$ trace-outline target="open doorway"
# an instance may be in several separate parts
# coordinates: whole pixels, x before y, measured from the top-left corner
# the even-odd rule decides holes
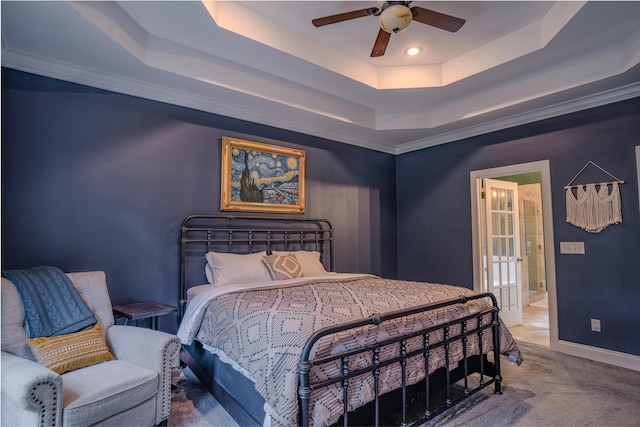
[[[492,178],[496,180],[514,183],[517,187],[519,220],[519,243],[520,255],[522,316],[520,324],[511,326],[510,330],[516,339],[542,345],[549,346],[549,324],[548,295],[546,281],[546,265],[544,255],[545,250],[544,237],[544,227],[542,203],[542,180],[540,171]]]
[[[471,185],[474,257],[474,289],[479,292],[493,292],[498,298],[502,313],[509,314],[509,319],[520,319],[515,323],[508,324],[509,328],[516,339],[547,346],[557,341],[557,316],[555,300],[555,267],[553,243],[549,169],[548,161],[543,161],[471,172]],[[494,232],[496,219],[505,215],[504,211],[492,212],[488,205],[494,204],[493,197],[502,188],[513,194],[513,230],[497,239]],[[510,290],[508,294],[510,307],[505,306],[505,290],[507,283]],[[515,265],[515,275],[510,274],[511,265]],[[511,313],[514,309],[520,310],[517,317]]]

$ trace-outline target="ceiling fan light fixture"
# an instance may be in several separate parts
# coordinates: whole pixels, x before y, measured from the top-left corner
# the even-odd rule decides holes
[[[411,10],[407,6],[399,4],[395,4],[387,7],[380,13],[380,28],[388,33],[396,33],[404,31],[410,24],[413,18]]]

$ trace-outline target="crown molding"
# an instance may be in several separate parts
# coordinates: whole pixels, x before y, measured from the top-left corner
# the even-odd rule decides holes
[[[535,109],[522,113],[445,133],[398,146],[395,152],[396,155],[457,141],[501,130],[580,111],[634,98],[640,96],[640,83],[634,83],[628,85],[594,94],[540,108]]]
[[[194,109],[219,115],[284,129],[390,154],[397,155],[415,151],[525,124],[633,98],[640,96],[640,83],[635,83],[587,96],[476,125],[438,134],[422,139],[396,146],[381,143],[357,134],[362,132],[361,128],[350,129],[340,128],[330,118],[313,116],[314,125],[310,120],[301,120],[293,118],[301,112],[290,106],[289,114],[275,113],[275,109],[269,108],[268,101],[254,102],[243,105],[224,100],[233,92],[227,89],[208,86],[211,92],[206,95],[168,88],[164,86],[103,72],[49,59],[42,58],[16,51],[2,50],[2,66],[40,75],[132,96]],[[213,98],[212,93],[221,95]]]
[[[319,137],[390,154],[395,154],[395,147],[377,142],[337,128],[331,119],[322,118],[327,125],[313,125],[306,121],[291,119],[297,109],[291,107],[291,114],[272,114],[273,108],[260,108],[260,104],[248,103],[251,107],[221,100],[231,92],[223,88],[208,87],[213,91],[221,93],[221,97],[213,99],[210,94],[204,95],[170,88],[100,71],[20,53],[16,51],[2,51],[2,66],[30,73],[123,94],[198,110],[218,115],[247,121]]]

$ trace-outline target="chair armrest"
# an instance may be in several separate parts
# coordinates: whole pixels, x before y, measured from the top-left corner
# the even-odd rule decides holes
[[[154,370],[159,373],[159,388],[156,408],[156,425],[168,418],[171,404],[171,369],[174,365],[181,346],[180,341],[177,336],[160,331],[135,327],[133,326],[115,325],[107,330],[106,338],[109,346],[116,359],[125,361]]]
[[[14,425],[21,424],[27,420],[33,420],[35,425],[60,426],[62,421],[63,386],[61,376],[49,369],[33,361],[19,357],[3,351],[1,355],[2,401],[2,417],[3,425],[6,421]]]
[[[180,342],[177,336],[160,331],[131,326],[119,325],[115,325],[107,330],[106,338],[109,346],[116,359],[122,360],[154,370],[160,373],[164,371],[168,363],[170,366],[177,356],[180,346]]]

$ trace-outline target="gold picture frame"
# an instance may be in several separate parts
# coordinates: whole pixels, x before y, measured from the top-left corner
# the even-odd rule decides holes
[[[230,211],[284,213],[304,213],[305,207],[305,167],[306,151],[228,137],[222,137],[221,174],[221,211]]]

